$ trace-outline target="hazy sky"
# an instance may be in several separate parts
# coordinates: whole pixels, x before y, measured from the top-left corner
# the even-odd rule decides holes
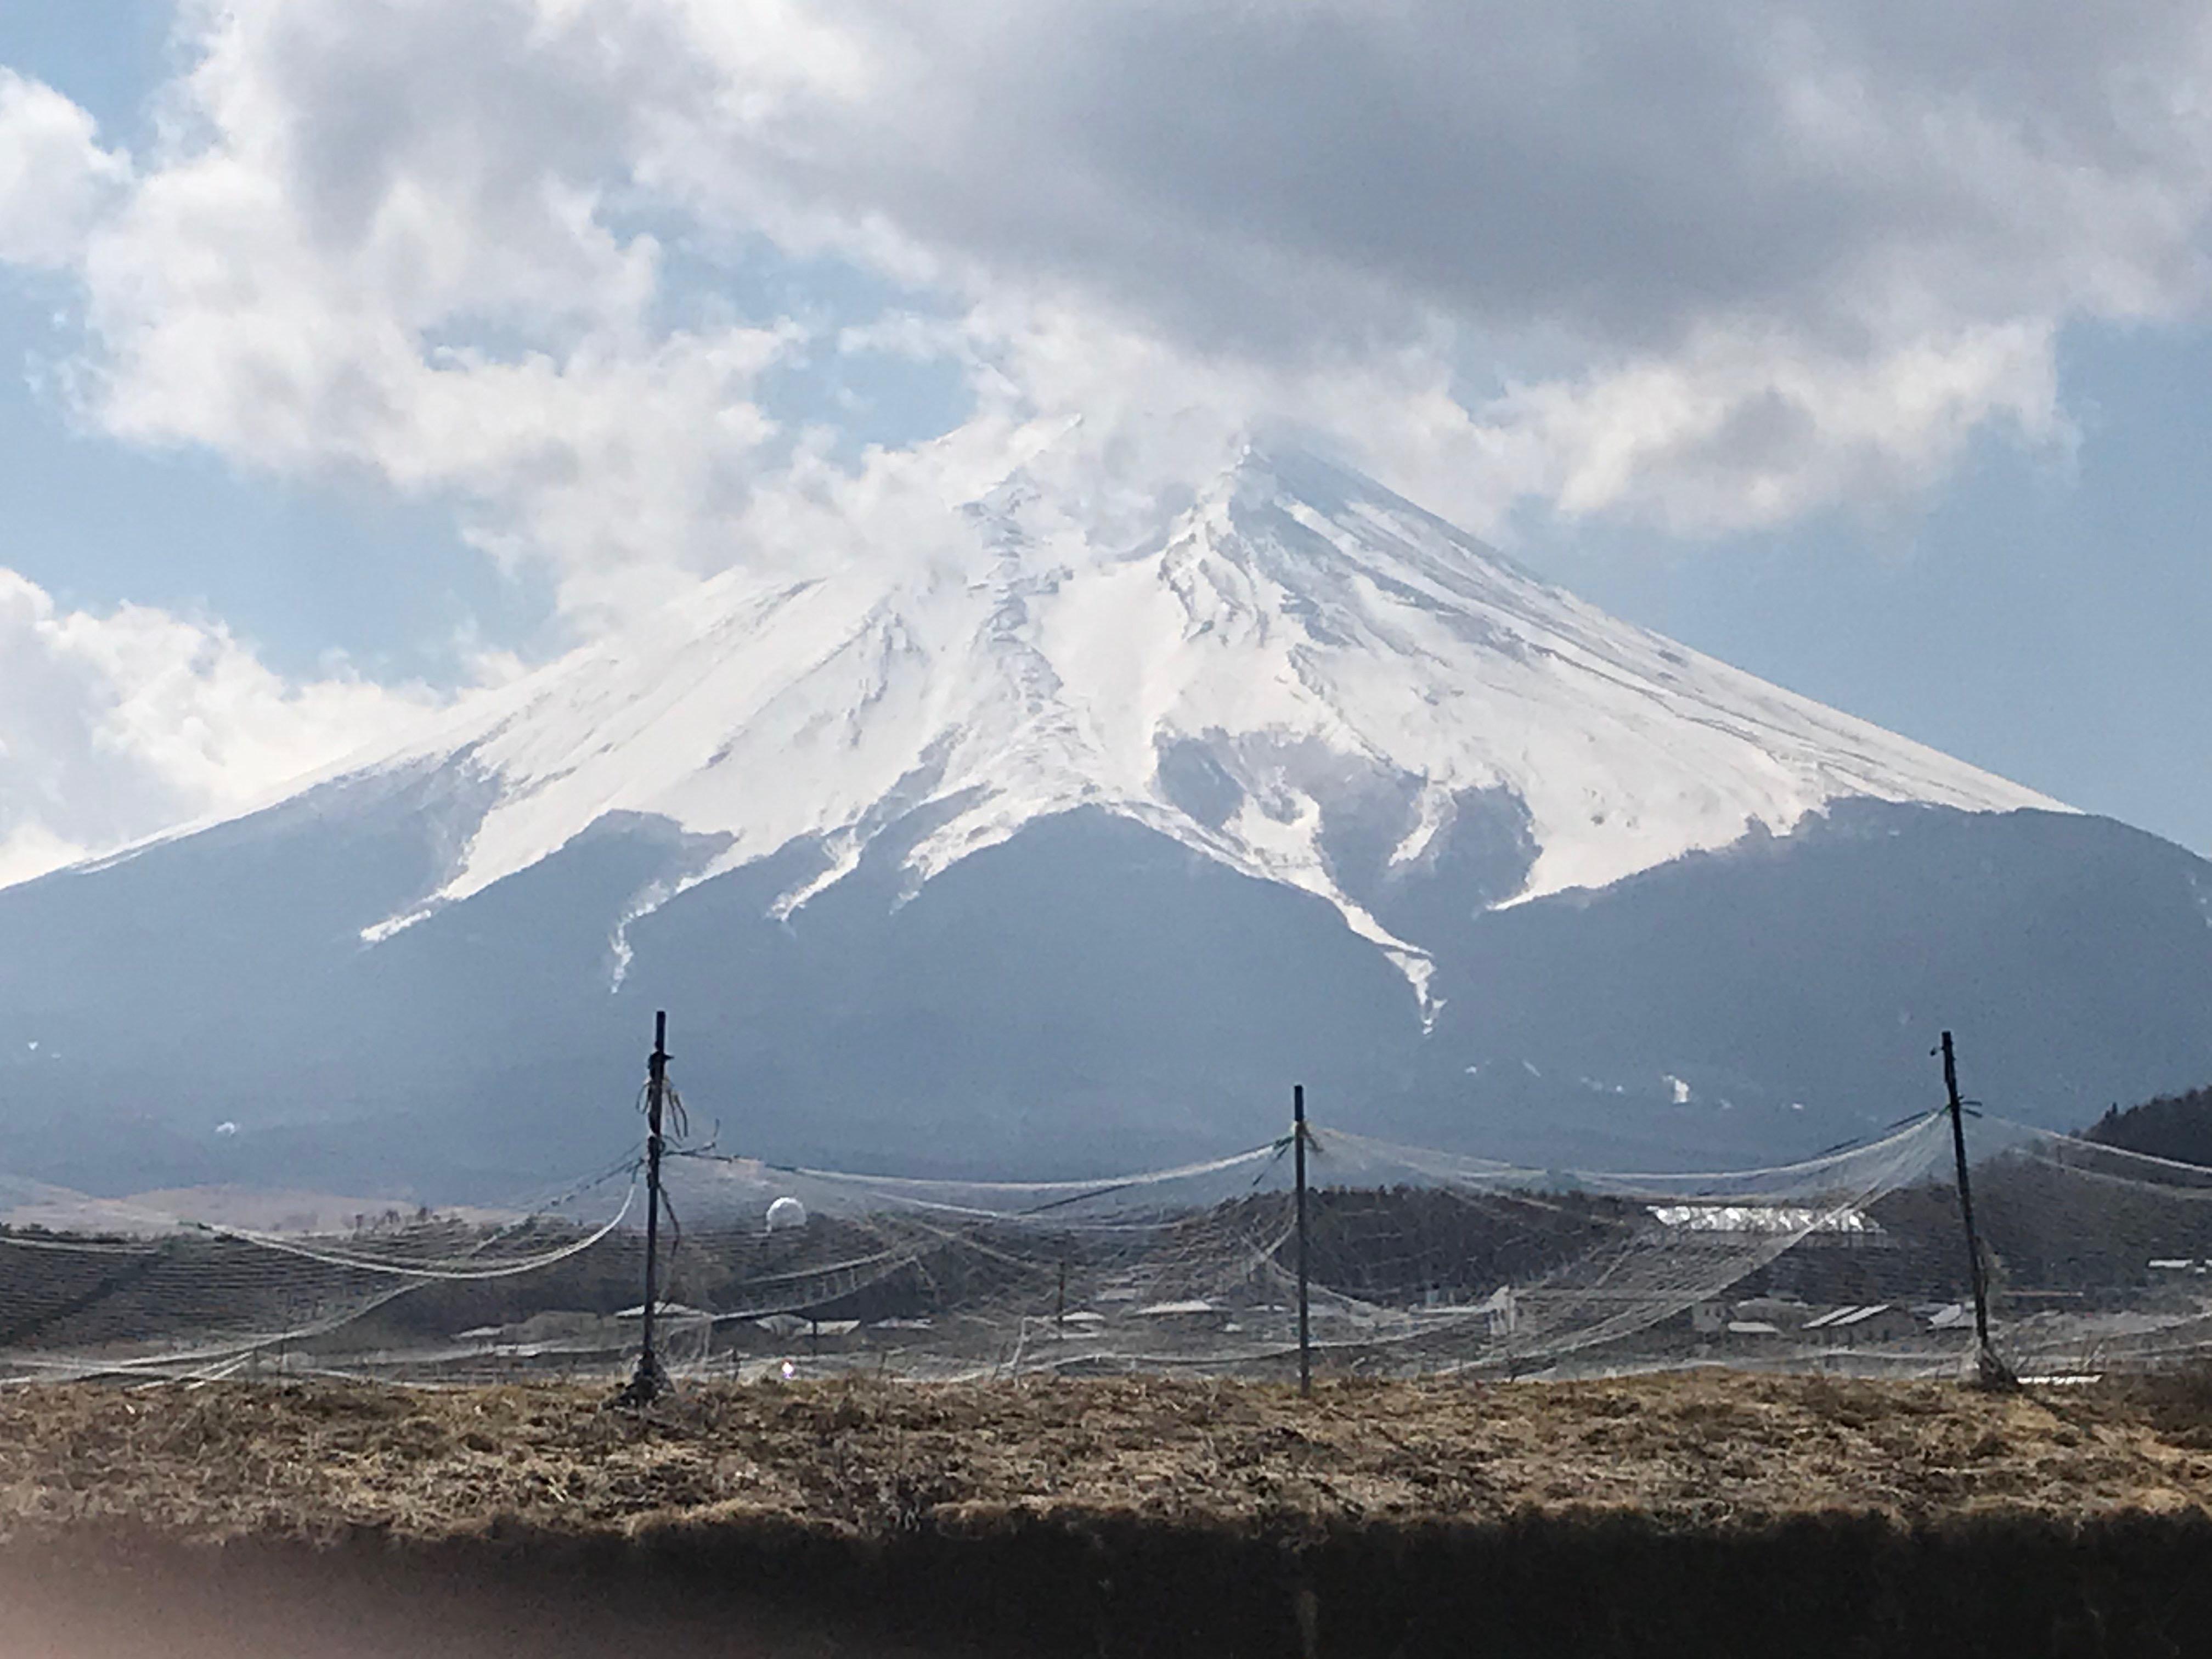
[[[2212,9],[2167,3],[1564,0],[1547,7],[1428,0],[10,0],[0,13],[0,880],[248,797],[734,562],[789,559],[800,537],[893,559],[900,500],[946,496],[1075,413],[1102,491],[1169,489],[1255,423],[1288,423],[1624,616],[2049,793],[2212,851]]]

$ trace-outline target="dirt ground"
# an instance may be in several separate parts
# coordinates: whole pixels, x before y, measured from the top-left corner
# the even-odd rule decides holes
[[[1995,1511],[2087,1520],[2127,1511],[2212,1514],[2212,1378],[2177,1376],[1996,1396],[1948,1383],[1897,1383],[1710,1372],[1577,1383],[1325,1383],[1304,1401],[1286,1388],[1219,1382],[1035,1380],[981,1386],[842,1382],[689,1389],[642,1416],[610,1408],[604,1391],[548,1386],[435,1391],[327,1382],[27,1388],[0,1395],[0,1540],[23,1542],[118,1526],[197,1542],[255,1536],[314,1540],[372,1530],[417,1540],[495,1535],[501,1529],[629,1537],[659,1527],[769,1521],[849,1538],[960,1526],[992,1516],[1103,1516],[1281,1532],[1355,1522],[1487,1522],[1537,1514],[1620,1510],[1698,1530],[1818,1513],[1877,1516],[1909,1524]]]

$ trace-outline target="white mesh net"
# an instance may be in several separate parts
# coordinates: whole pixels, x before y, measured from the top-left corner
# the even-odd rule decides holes
[[[1553,1376],[1698,1364],[1938,1374],[1969,1363],[1977,1347],[1948,1118],[1930,1113],[1869,1143],[1778,1168],[1685,1174],[1528,1169],[1316,1127],[1310,1133],[1305,1250],[1315,1364],[1325,1373]],[[1205,1164],[1085,1182],[967,1182],[787,1168],[694,1151],[667,1158],[658,1346],[672,1372],[744,1376],[857,1370],[921,1378],[1175,1368],[1279,1377],[1294,1374],[1299,1244],[1288,1138]],[[645,1201],[637,1164],[496,1212],[386,1214],[333,1230],[284,1232],[208,1225],[21,1182],[0,1182],[0,1381],[100,1375],[161,1379],[321,1371],[431,1382],[541,1374],[617,1376],[639,1346]],[[1969,1126],[1996,1346],[2029,1374],[2074,1374],[2172,1359],[2212,1340],[2212,1172],[1984,1117]]]
[[[424,1370],[455,1356],[434,1330],[459,1307],[497,1310],[530,1297],[522,1286],[615,1271],[623,1223],[642,1206],[631,1165],[494,1218],[391,1211],[334,1234],[283,1234],[211,1224],[137,1206],[37,1188],[28,1213],[44,1218],[0,1226],[0,1379],[17,1381],[95,1375],[211,1378],[262,1370],[313,1370],[341,1361],[353,1369]]]

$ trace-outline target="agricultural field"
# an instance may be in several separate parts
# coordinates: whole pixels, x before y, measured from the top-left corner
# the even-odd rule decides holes
[[[1843,1510],[1917,1522],[1992,1509],[2068,1516],[2212,1507],[2212,1381],[2161,1376],[1996,1395],[1960,1386],[1707,1371],[1559,1384],[1321,1383],[1310,1400],[1279,1386],[1146,1379],[920,1385],[861,1382],[688,1389],[644,1414],[610,1408],[605,1389],[408,1389],[349,1383],[240,1383],[129,1389],[82,1383],[0,1394],[0,1527],[11,1540],[124,1522],[202,1542],[264,1534],[329,1539],[366,1528],[418,1540],[458,1537],[517,1524],[552,1533],[629,1534],[667,1525],[779,1524],[883,1535],[1009,1510],[1034,1517],[1101,1515],[1282,1530],[1360,1522],[1498,1522],[1535,1510],[1626,1510],[1687,1528]]]

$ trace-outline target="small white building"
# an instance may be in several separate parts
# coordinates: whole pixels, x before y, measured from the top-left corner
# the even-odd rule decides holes
[[[1832,1309],[1807,1322],[1802,1329],[1807,1336],[1850,1346],[1879,1343],[1907,1338],[1920,1334],[1919,1320],[1907,1309],[1894,1304],[1854,1304]]]
[[[1791,1234],[1868,1239],[1885,1234],[1879,1223],[1858,1208],[1849,1206],[1825,1209],[1798,1206],[1702,1203],[1647,1206],[1648,1212],[1663,1226],[1683,1232],[1767,1237]]]

